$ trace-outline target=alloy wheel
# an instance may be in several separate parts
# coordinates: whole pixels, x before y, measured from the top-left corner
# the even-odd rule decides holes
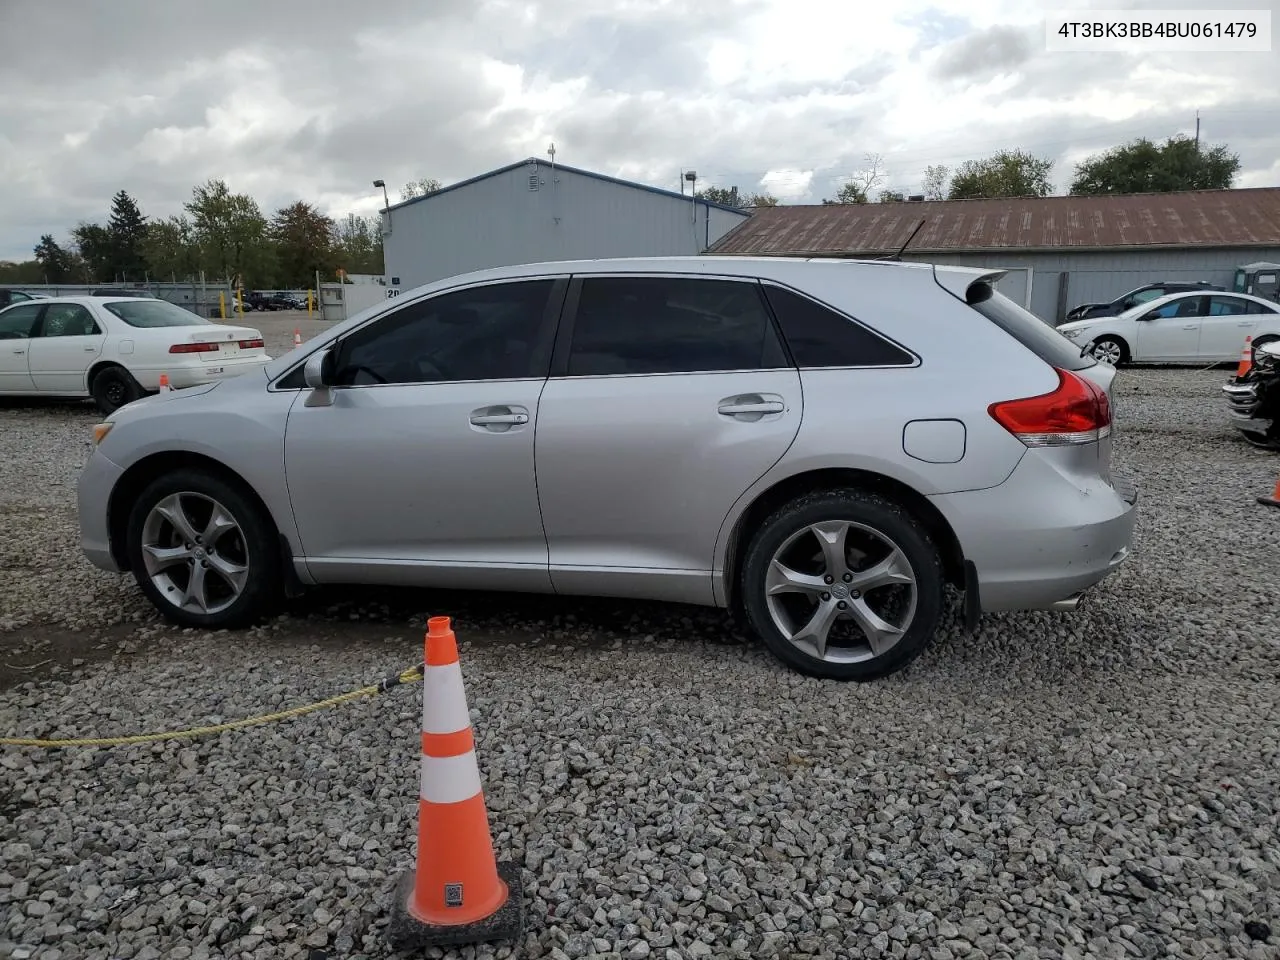
[[[857,663],[877,658],[892,649],[909,629],[915,616],[918,590],[915,574],[902,548],[884,533],[854,521],[828,521],[808,525],[785,540],[771,558],[765,585],[767,608],[771,619],[784,638],[803,653],[830,663]]]
[[[244,534],[232,513],[216,500],[204,494],[185,492],[169,495],[157,502],[148,514],[142,529],[141,548],[147,575],[160,594],[181,610],[204,615],[219,613],[234,604],[244,592],[248,575],[248,554]]]
[[[1118,364],[1123,356],[1120,344],[1111,340],[1104,340],[1094,344],[1090,352],[1093,357],[1098,360],[1114,366]]]

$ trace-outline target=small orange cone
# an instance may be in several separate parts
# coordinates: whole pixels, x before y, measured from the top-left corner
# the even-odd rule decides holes
[[[1280,477],[1278,477],[1271,497],[1258,497],[1257,501],[1261,504],[1274,507],[1280,507]]]
[[[295,328],[293,336],[293,342],[295,346],[302,344],[302,340],[300,330],[300,328]]]
[[[1252,357],[1251,336],[1247,336],[1242,350],[1242,354],[1236,372],[1236,379],[1243,378],[1250,371],[1252,364]]]
[[[159,392],[163,393],[171,390],[167,373],[161,373],[159,380]]]
[[[524,922],[519,865],[510,862],[496,863],[455,637],[448,617],[431,617],[425,640],[417,869],[405,872],[397,883],[387,936],[395,950],[444,944],[463,944],[516,938],[522,933]]]

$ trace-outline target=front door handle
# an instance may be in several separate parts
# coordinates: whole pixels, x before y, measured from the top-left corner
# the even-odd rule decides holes
[[[510,428],[527,424],[530,418],[527,409],[518,406],[496,405],[475,410],[471,412],[469,422],[474,426],[494,432],[504,432]]]
[[[97,348],[93,346],[84,346],[83,349],[86,352],[95,352]]]
[[[1184,325],[1183,328],[1185,330],[1193,330],[1197,329],[1197,324],[1191,324],[1189,325]]]
[[[723,399],[718,406],[718,413],[725,416],[757,420],[766,415],[783,413],[786,408],[785,400],[776,395],[746,394]]]

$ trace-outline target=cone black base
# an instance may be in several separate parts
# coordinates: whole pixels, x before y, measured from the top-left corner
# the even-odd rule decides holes
[[[411,868],[401,875],[396,887],[386,937],[394,950],[414,949],[438,945],[453,945],[517,939],[524,933],[523,891],[520,865],[509,861],[499,861],[496,866],[498,875],[507,885],[509,893],[507,901],[491,916],[475,923],[462,925],[432,925],[418,920],[409,913],[408,904],[412,896],[416,872]]]
[[[1280,499],[1272,497],[1257,497],[1257,502],[1263,505],[1275,507],[1280,507]]]

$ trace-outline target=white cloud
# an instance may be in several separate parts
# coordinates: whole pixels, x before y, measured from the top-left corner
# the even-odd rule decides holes
[[[1007,146],[1053,158],[1060,187],[1082,157],[1136,136],[1159,138],[1193,129],[1198,108],[1206,141],[1227,143],[1243,157],[1240,185],[1279,184],[1280,60],[1270,54],[1177,56],[1045,53],[1042,17],[1060,3],[999,0],[900,0],[894,3],[850,4],[843,0],[436,0],[382,0],[353,22],[347,0],[224,0],[216,6],[87,0],[2,0],[0,34],[59,37],[56,71],[38,45],[14,44],[0,61],[0,259],[25,259],[43,232],[62,238],[80,219],[104,219],[112,193],[126,188],[152,217],[178,213],[194,185],[214,176],[254,194],[267,212],[301,197],[334,214],[375,212],[383,201],[369,183],[380,176],[393,187],[426,175],[453,182],[556,146],[559,162],[675,188],[681,170],[698,169],[700,184],[767,190],[789,202],[819,202],[875,153],[883,158],[888,187],[915,193],[930,163],[958,164]],[[1089,0],[1093,7],[1124,6],[1114,0]]]

